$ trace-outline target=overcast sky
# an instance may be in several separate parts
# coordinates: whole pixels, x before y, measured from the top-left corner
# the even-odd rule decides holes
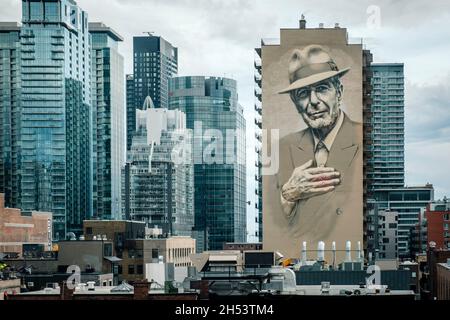
[[[141,35],[148,30],[161,36],[179,48],[179,75],[206,75],[231,77],[238,81],[240,103],[244,106],[247,120],[249,170],[253,170],[254,158],[249,155],[254,149],[253,73],[254,48],[260,46],[260,38],[279,38],[279,28],[296,28],[301,13],[306,14],[307,26],[314,27],[323,22],[326,27],[333,27],[336,22],[347,28],[351,39],[362,38],[367,48],[373,52],[375,62],[403,62],[405,66],[405,81],[406,93],[405,100],[406,182],[408,186],[422,185],[428,182],[435,184],[435,199],[450,195],[450,43],[450,1],[408,1],[404,0],[362,1],[240,0],[77,0],[78,4],[89,13],[89,21],[101,21],[113,28],[125,38],[120,49],[125,58],[126,73],[132,73],[132,37]],[[0,0],[0,21],[19,21],[21,15],[20,0]],[[380,9],[379,25],[371,23],[374,13],[372,4]],[[247,197],[254,202],[254,192]],[[250,214],[249,223],[255,219]]]

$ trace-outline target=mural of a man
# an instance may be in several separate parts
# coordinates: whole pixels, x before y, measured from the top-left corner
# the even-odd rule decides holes
[[[352,221],[359,226],[362,212],[354,212],[351,201],[358,202],[352,195],[352,190],[360,190],[356,194],[360,195],[362,183],[362,125],[351,120],[342,108],[344,89],[340,79],[349,71],[349,68],[339,70],[335,62],[324,48],[318,45],[312,45],[299,49],[294,49],[289,64],[289,75],[290,85],[278,93],[289,94],[293,104],[307,126],[304,130],[291,133],[279,140],[279,154],[280,164],[278,173],[268,181],[277,197],[271,204],[269,210],[278,212],[281,216],[276,221],[281,227],[282,233],[300,245],[299,241],[308,240],[313,242],[342,240],[345,236],[346,230],[351,230]]]

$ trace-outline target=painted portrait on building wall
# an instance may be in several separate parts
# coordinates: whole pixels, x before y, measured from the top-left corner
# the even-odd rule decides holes
[[[331,44],[326,43],[286,46],[281,45],[262,48],[263,130],[279,130],[278,139],[273,139],[263,146],[263,153],[268,154],[279,151],[278,171],[263,175],[263,196],[264,250],[278,250],[288,257],[299,257],[302,245],[305,240],[309,250],[316,250],[319,241],[325,241],[325,249],[330,250],[334,241],[338,252],[338,262],[343,257],[346,241],[351,241],[355,246],[363,241],[362,172],[363,163],[362,122],[362,46]]]

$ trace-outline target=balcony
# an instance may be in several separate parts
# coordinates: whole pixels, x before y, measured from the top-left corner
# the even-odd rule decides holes
[[[255,118],[255,125],[259,126],[257,127],[261,129],[262,129],[262,124],[261,119],[257,118]]]

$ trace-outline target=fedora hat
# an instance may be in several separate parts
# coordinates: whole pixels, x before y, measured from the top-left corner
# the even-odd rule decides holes
[[[348,72],[350,68],[339,70],[336,64],[327,51],[322,46],[316,45],[311,45],[301,49],[295,49],[289,61],[289,75],[290,85],[279,92],[280,94],[287,93],[294,90],[337,76],[341,77]]]

